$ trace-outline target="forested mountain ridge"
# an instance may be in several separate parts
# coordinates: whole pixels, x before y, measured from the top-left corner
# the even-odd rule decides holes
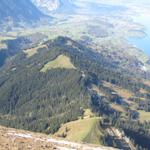
[[[139,80],[133,77],[133,75],[120,68],[116,64],[112,64],[111,60],[105,59],[102,55],[98,55],[90,49],[67,37],[59,37],[55,39],[45,42],[39,46],[34,46],[17,52],[13,57],[9,58],[1,68],[0,81],[0,124],[7,126],[40,132],[51,133],[55,133],[61,126],[63,124],[83,117],[85,109],[90,109],[98,116],[108,117],[113,118],[113,124],[122,124],[122,118],[128,120],[132,119],[136,121],[139,119],[139,114],[136,107],[141,105],[141,103],[137,101],[144,96],[144,93],[136,92],[142,89],[148,92],[150,91],[150,87]],[[148,104],[148,99],[144,99],[145,104]],[[132,94],[125,95],[129,90]],[[150,110],[148,107],[145,107],[146,112]],[[149,96],[147,93],[145,96]]]

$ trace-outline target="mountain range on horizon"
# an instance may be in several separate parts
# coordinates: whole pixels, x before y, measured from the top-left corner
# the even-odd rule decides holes
[[[19,1],[15,0],[2,0],[0,4],[0,19],[1,23],[3,21],[14,21],[14,22],[18,21],[22,22],[20,21],[27,21],[31,22],[39,20],[43,17],[45,16],[33,5],[33,3],[29,0],[23,0]]]
[[[24,0],[20,1],[12,0],[2,0],[0,6],[0,21],[2,25],[1,25],[3,28],[3,30],[6,29],[8,30],[14,27],[18,27],[33,26],[38,26],[41,24],[50,24],[53,18],[51,17],[52,13],[70,13],[74,11],[76,7],[73,3],[73,1],[69,0],[62,1],[60,0],[42,0],[44,1],[38,0]]]

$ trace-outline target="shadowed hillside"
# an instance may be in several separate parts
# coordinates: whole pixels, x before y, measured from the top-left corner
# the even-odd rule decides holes
[[[34,23],[35,24],[43,19],[51,20],[49,19],[51,18],[46,16],[29,0],[1,0],[0,5],[0,18],[1,28],[8,30],[9,30],[14,26],[24,26],[26,24],[30,25]]]

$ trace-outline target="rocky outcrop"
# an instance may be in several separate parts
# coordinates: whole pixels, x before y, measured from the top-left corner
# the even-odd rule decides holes
[[[49,15],[53,12],[63,13],[74,12],[76,7],[73,1],[71,0],[32,0],[33,2],[37,7],[38,8],[44,13],[48,15]]]
[[[44,134],[28,132],[28,131],[12,129],[13,128],[7,128],[0,126],[0,149],[3,150],[14,150],[18,149],[29,150],[51,150],[114,150],[116,149],[102,146],[97,146],[93,145],[76,143],[68,141],[65,141],[61,139],[57,139]]]

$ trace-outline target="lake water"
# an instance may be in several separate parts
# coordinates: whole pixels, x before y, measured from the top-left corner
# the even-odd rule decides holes
[[[150,56],[150,15],[147,15],[143,14],[145,15],[141,15],[137,17],[132,18],[135,20],[133,21],[141,24],[144,25],[146,30],[145,29],[146,36],[142,38],[135,38],[137,37],[133,38],[130,38],[128,39],[130,43],[131,43],[137,47],[138,48],[142,50],[148,55]]]

